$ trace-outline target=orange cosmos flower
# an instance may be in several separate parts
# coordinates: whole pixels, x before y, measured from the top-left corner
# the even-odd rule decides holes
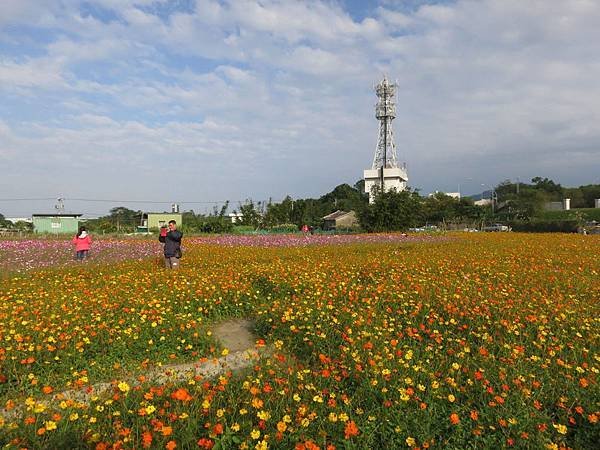
[[[152,433],[149,431],[147,431],[142,434],[142,447],[145,448],[149,448],[151,445],[153,440]]]
[[[359,434],[359,430],[357,426],[354,421],[350,421],[346,423],[345,428],[345,438],[348,439],[353,436],[357,436]]]
[[[457,425],[460,421],[458,414],[454,413],[453,412],[450,416],[450,421],[453,425]]]
[[[214,444],[214,443],[211,439],[205,438],[201,438],[197,443],[198,446],[205,449],[209,450],[213,448]]]
[[[185,402],[190,402],[193,398],[185,388],[180,388],[175,391],[171,394],[171,398]]]
[[[169,450],[174,450],[177,446],[175,442],[176,441],[170,440],[165,446],[166,449]]]

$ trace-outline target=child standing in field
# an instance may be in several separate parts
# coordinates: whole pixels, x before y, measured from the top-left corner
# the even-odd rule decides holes
[[[73,239],[72,241],[75,245],[76,254],[76,258],[78,261],[82,261],[87,258],[88,252],[91,246],[91,237],[87,232],[85,227],[81,226],[77,235]]]

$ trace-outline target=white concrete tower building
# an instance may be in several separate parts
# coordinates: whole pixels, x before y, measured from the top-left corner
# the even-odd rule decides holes
[[[371,169],[364,170],[365,192],[369,193],[369,202],[373,203],[375,192],[382,189],[386,191],[394,189],[399,192],[406,189],[408,180],[406,164],[399,165],[397,161],[396,148],[393,135],[392,122],[396,115],[395,101],[396,85],[391,83],[385,78],[374,88],[379,100],[376,106],[376,118],[380,121],[378,141]]]

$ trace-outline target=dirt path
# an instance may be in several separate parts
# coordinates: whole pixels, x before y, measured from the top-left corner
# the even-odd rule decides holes
[[[189,363],[168,365],[153,369],[144,374],[145,382],[161,384],[169,382],[185,381],[195,376],[199,376],[203,378],[213,378],[227,371],[233,371],[240,370],[251,365],[270,351],[266,349],[256,349],[256,337],[252,332],[252,322],[245,319],[232,319],[216,324],[212,330],[213,335],[229,353],[219,358],[205,359],[201,361]],[[84,404],[90,403],[91,396],[100,396],[115,388],[112,383],[97,383],[83,390],[70,390],[55,394],[51,400],[41,400],[37,403],[48,407],[53,403],[69,399]],[[0,418],[7,420],[16,420],[23,412],[22,406],[9,410],[0,408]],[[133,378],[126,381],[133,386],[141,384],[138,380]]]

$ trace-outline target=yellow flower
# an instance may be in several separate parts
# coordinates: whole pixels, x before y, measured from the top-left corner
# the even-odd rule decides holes
[[[231,425],[231,427],[232,431],[237,432],[239,431],[240,427],[241,426],[237,423],[235,423]]]
[[[414,447],[416,443],[415,439],[411,437],[407,437],[406,440],[406,444],[410,447]]]
[[[287,426],[284,421],[279,421],[277,424],[277,430],[282,433],[286,431],[287,427]]]
[[[259,430],[253,429],[250,435],[251,435],[251,438],[255,440],[259,438],[261,434]]]
[[[449,400],[447,401],[454,402],[456,400],[455,396],[451,394],[449,394],[447,398]]]
[[[257,414],[258,418],[265,421],[270,420],[268,419],[272,416],[271,415],[269,412],[265,411],[259,411]]]
[[[37,403],[33,409],[34,412],[36,413],[40,413],[45,411],[46,410],[46,406],[45,405],[41,403]]]
[[[130,390],[130,386],[126,382],[122,381],[123,382],[118,383],[117,387],[121,392],[126,393]]]
[[[145,408],[146,414],[150,415],[151,414],[156,411],[156,407],[154,405],[150,404]]]
[[[567,428],[565,425],[559,424],[554,424],[553,422],[553,426],[557,431],[558,433],[563,434],[563,435],[567,433]]]
[[[328,416],[328,420],[331,422],[336,422],[338,421],[338,417],[335,413],[331,412],[330,412]]]
[[[266,450],[268,449],[268,445],[267,441],[263,440],[259,442],[258,442],[255,447],[255,450]]]
[[[56,422],[52,421],[46,421],[45,420],[44,425],[47,431],[55,430],[57,427],[57,426]]]
[[[222,417],[223,417],[225,411],[223,410],[225,409],[218,409],[216,412],[217,417],[221,418]]]
[[[78,413],[72,413],[71,415],[70,413],[69,419],[70,421],[74,421],[78,420],[79,416]]]

